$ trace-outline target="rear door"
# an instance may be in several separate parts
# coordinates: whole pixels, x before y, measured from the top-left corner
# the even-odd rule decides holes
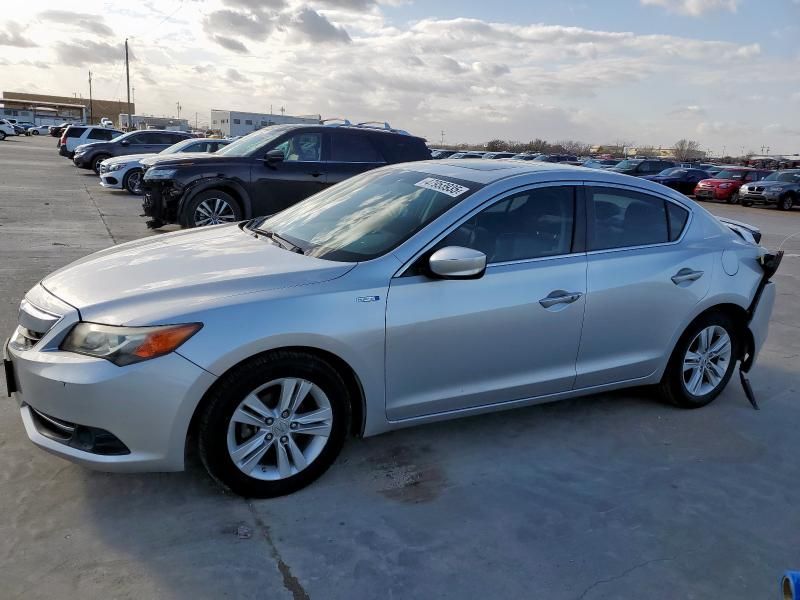
[[[327,185],[338,183],[355,175],[380,166],[385,166],[387,162],[370,138],[369,134],[341,129],[334,129],[328,132],[330,150],[327,165]]]
[[[685,207],[664,197],[623,186],[592,186],[586,185],[588,249],[586,313],[577,364],[576,389],[645,378],[661,365],[665,354],[671,352],[670,343],[689,312],[708,292],[712,276],[714,253],[681,241],[692,215]]]
[[[85,142],[86,127],[78,127],[70,126],[66,132],[66,139],[65,144],[68,152],[73,152],[77,146]]]

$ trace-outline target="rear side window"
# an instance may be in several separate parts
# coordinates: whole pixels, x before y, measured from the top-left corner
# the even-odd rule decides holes
[[[670,239],[665,201],[660,198],[626,190],[611,188],[591,187],[586,189],[591,198],[590,241],[589,250],[599,250],[664,243]]]
[[[669,234],[669,241],[676,241],[681,235],[688,220],[689,212],[685,209],[672,202],[666,202],[668,218]]]
[[[168,140],[167,143],[172,144],[177,143],[189,138],[187,137],[189,136],[178,133],[168,133],[164,134]]]
[[[338,162],[346,162],[369,163],[384,162],[370,141],[366,136],[341,132],[333,132],[331,144],[331,161]]]
[[[424,140],[410,136],[398,134],[376,133],[371,138],[378,150],[387,162],[392,163],[405,162],[431,159],[431,154],[430,149],[426,146]],[[474,155],[479,158],[482,155]]]
[[[107,141],[113,139],[115,131],[111,130],[99,128],[95,128],[97,129],[93,129],[89,132],[88,139],[98,140],[102,140]]]
[[[79,137],[85,132],[86,128],[84,127],[69,127],[66,132],[67,138],[74,138]]]

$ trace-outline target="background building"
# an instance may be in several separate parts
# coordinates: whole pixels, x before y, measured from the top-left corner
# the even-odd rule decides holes
[[[67,96],[58,96],[38,94],[23,92],[9,92],[3,91],[0,112],[0,118],[14,118],[21,121],[31,121],[38,125],[53,125],[65,122],[82,122],[98,124],[102,118],[108,118],[115,122],[120,112],[126,109],[128,103],[118,100],[110,100],[94,99],[90,102],[88,98],[78,98]],[[131,102],[131,107],[135,110],[135,104]]]
[[[131,121],[132,127],[139,130],[146,129],[160,129],[176,131],[190,131],[189,123],[187,119],[182,119],[170,117],[161,117],[133,114]],[[121,126],[126,126],[128,117],[127,113],[120,113],[116,121]]]
[[[321,118],[320,115],[310,115],[294,116],[282,114],[273,114],[255,113],[212,109],[210,116],[210,129],[219,131],[226,136],[242,136],[269,125],[295,123],[319,124]]]

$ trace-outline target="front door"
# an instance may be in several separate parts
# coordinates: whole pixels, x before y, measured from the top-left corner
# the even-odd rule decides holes
[[[586,285],[586,257],[580,246],[580,233],[575,237],[578,188],[569,186],[545,186],[518,192],[501,199],[464,221],[434,247],[457,246],[476,248],[486,254],[488,265],[483,278],[468,280],[437,280],[416,272],[393,278],[388,294],[386,324],[387,415],[390,421],[570,391],[575,379],[575,364],[583,319]]]
[[[324,189],[326,176],[325,164],[322,159],[322,134],[317,132],[298,132],[288,136],[273,148],[284,152],[284,161],[277,163],[269,163],[265,160],[255,160],[252,166],[251,179],[253,211],[254,215],[274,214]]]

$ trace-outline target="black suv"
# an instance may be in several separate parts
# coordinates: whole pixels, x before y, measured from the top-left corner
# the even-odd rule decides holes
[[[75,148],[73,161],[76,166],[86,169],[92,169],[99,174],[99,166],[102,161],[108,158],[127,155],[156,153],[176,143],[194,137],[190,134],[177,131],[155,130],[130,131],[107,142],[97,142],[80,145]]]
[[[178,223],[183,227],[195,227],[236,221],[257,216],[274,214],[332,185],[359,173],[388,164],[431,159],[431,153],[423,139],[398,130],[361,125],[276,125],[251,133],[213,154],[189,154],[154,157],[143,160],[145,197],[143,205],[145,215],[149,216],[148,227],[156,228],[169,223]]]
[[[616,172],[639,177],[656,175],[669,168],[677,166],[674,161],[661,159],[627,159],[620,162],[608,171]]]

